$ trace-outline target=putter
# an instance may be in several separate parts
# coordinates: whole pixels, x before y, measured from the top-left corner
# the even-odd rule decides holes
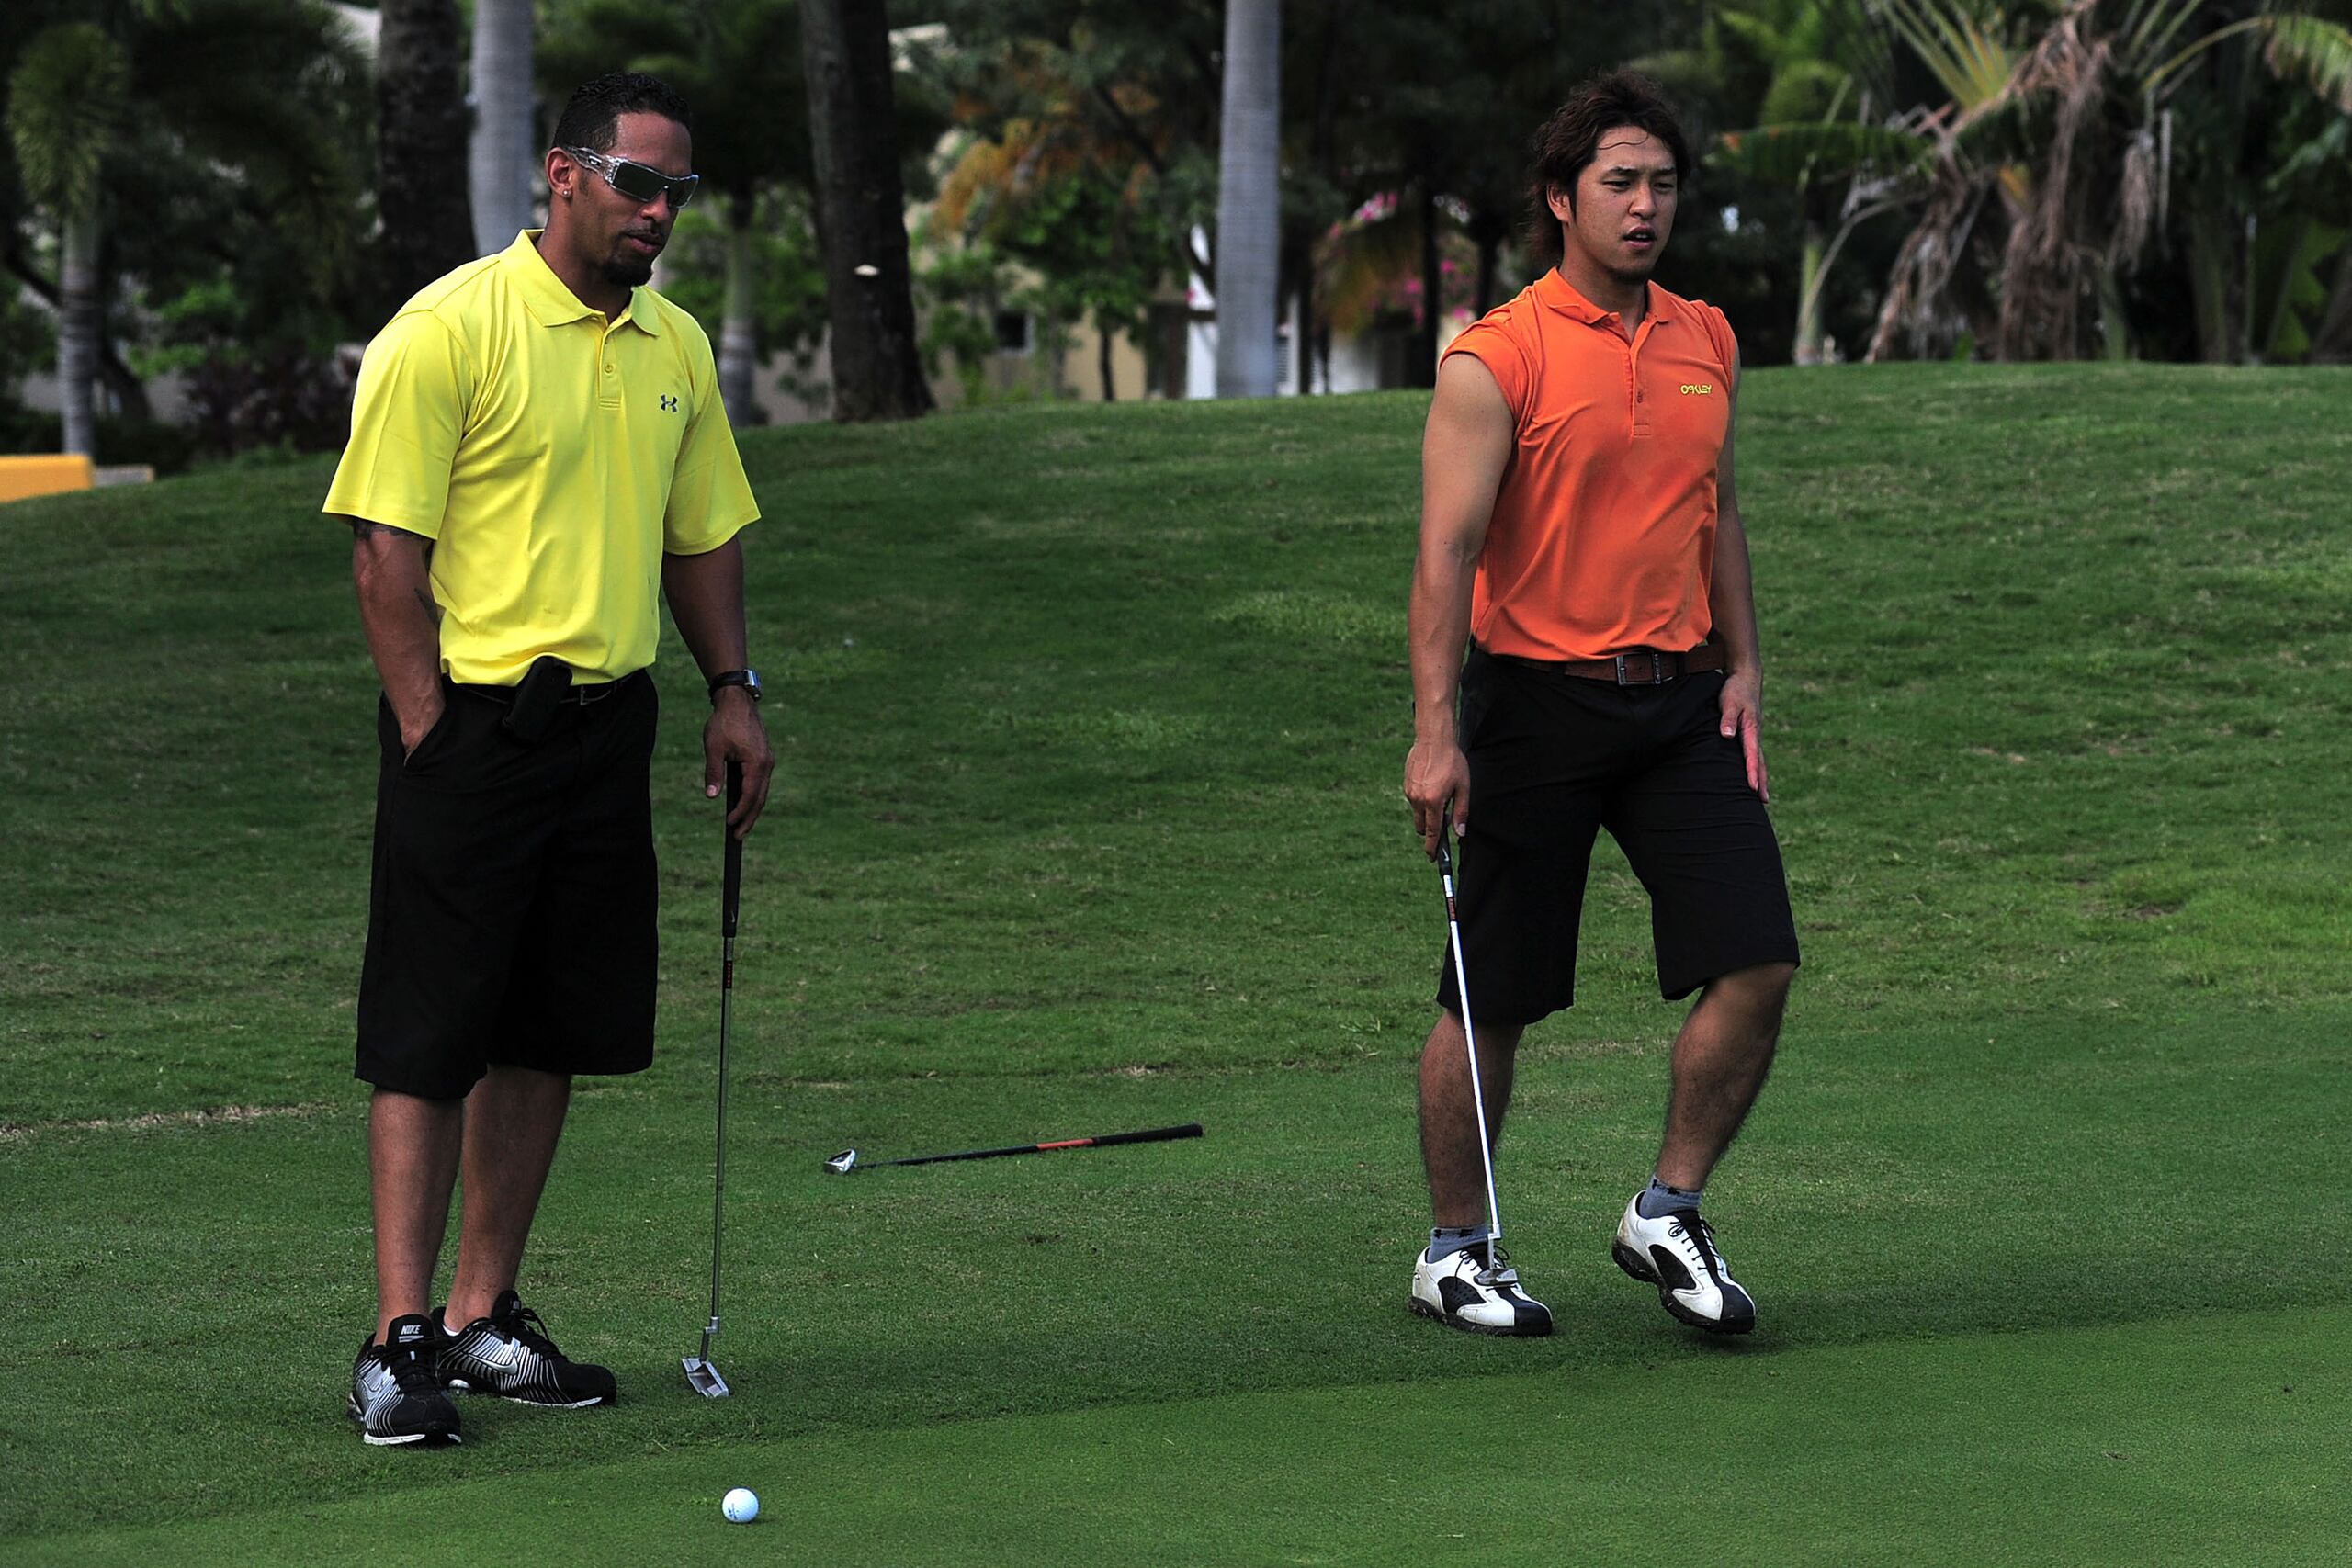
[[[711,1359],[712,1343],[720,1329],[720,1274],[729,1062],[734,956],[741,894],[741,842],[723,823],[724,863],[722,892],[722,978],[718,1053],[710,1311],[698,1354],[681,1359],[686,1379],[693,1389],[707,1398],[728,1398],[731,1390]],[[730,761],[727,765],[726,801],[730,817],[741,796],[741,763]]]
[[[1495,1247],[1503,1234],[1496,1194],[1493,1159],[1484,1111],[1482,1082],[1474,1033],[1461,935],[1456,910],[1453,860],[1450,848],[1451,800],[1442,805],[1437,850],[1468,1063],[1485,1183],[1489,1235],[1486,1244],[1487,1268],[1493,1269]]]
[[[825,1168],[838,1174],[884,1166],[906,1166],[1009,1156],[1064,1149],[1154,1142],[1203,1136],[1203,1126],[1196,1122],[1176,1126],[1080,1138],[871,1162],[861,1165],[859,1152],[852,1147],[823,1161]]]

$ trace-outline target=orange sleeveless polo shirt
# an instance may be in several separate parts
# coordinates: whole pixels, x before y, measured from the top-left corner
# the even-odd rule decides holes
[[[1688,651],[1710,634],[1719,458],[1729,426],[1736,339],[1721,310],[1650,285],[1647,314],[1630,341],[1617,314],[1592,305],[1555,270],[1456,336],[1446,355],[1470,353],[1491,372],[1515,418],[1516,444],[1502,478],[1475,581],[1472,627],[1475,641],[1492,653],[1550,660],[1596,660],[1639,648]]]

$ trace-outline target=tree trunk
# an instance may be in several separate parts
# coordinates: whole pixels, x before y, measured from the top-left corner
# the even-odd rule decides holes
[[[1826,261],[1826,242],[1819,225],[1808,216],[1804,223],[1800,276],[1800,292],[1792,353],[1794,364],[1803,367],[1818,366],[1822,361],[1822,305]]]
[[[919,416],[934,406],[920,364],[913,310],[888,22],[883,0],[802,0],[800,10],[815,175],[825,248],[835,421],[852,422]]]
[[[1442,294],[1442,277],[1439,233],[1440,211],[1433,180],[1426,175],[1419,182],[1420,209],[1421,315],[1416,337],[1417,348],[1409,367],[1407,386],[1430,389],[1435,386],[1438,354],[1438,338]]]
[[[2132,355],[2129,319],[2120,278],[2114,265],[2101,268],[2099,282],[2099,299],[2103,358],[2110,361],[2128,361]]]
[[[725,299],[718,367],[720,393],[731,423],[739,429],[759,423],[754,383],[756,370],[755,307],[757,293],[754,199],[750,194],[732,194],[727,199],[729,230],[727,248]]]
[[[453,0],[382,0],[377,85],[379,110],[378,191],[383,234],[379,249],[389,312],[432,281],[476,256],[468,191],[452,173],[466,164],[468,127],[458,73],[458,15]]]
[[[1098,336],[1098,369],[1101,384],[1102,401],[1106,403],[1115,402],[1116,397],[1114,371],[1113,333],[1109,323],[1098,316],[1095,323]]]
[[[542,152],[533,90],[533,0],[476,0],[471,76],[474,116],[469,143],[469,181],[477,254],[487,254],[506,247],[531,221]]]
[[[2340,250],[2336,272],[2326,309],[2313,341],[2312,358],[2314,363],[2352,363],[2352,238],[2347,238]]]
[[[1311,395],[1315,390],[1313,372],[1314,311],[1315,307],[1313,247],[1310,242],[1302,262],[1295,296],[1296,309],[1295,344],[1296,393],[1301,396]]]
[[[2232,324],[2231,285],[2235,266],[2235,238],[2228,212],[2203,209],[2191,213],[2189,259],[2194,312],[2200,361],[2211,364],[2227,364],[2233,360],[2238,333]]]
[[[1499,256],[1503,237],[1489,231],[1481,234],[1478,243],[1478,268],[1476,291],[1474,319],[1481,319],[1495,307],[1499,286]]]
[[[58,355],[63,449],[68,453],[96,457],[94,384],[96,377],[101,325],[97,261],[100,240],[100,220],[94,202],[85,211],[66,217],[62,235]]]
[[[1227,0],[1220,136],[1216,276],[1214,282],[1217,316],[1216,391],[1220,398],[1272,396],[1279,381],[1277,314],[1280,290],[1280,0]]]

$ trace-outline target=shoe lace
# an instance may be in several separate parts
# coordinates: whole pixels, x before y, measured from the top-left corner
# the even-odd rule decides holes
[[[548,1334],[543,1322],[533,1309],[520,1303],[502,1326],[509,1337],[519,1341],[531,1349],[551,1359],[561,1359],[563,1356]]]
[[[1728,1266],[1714,1243],[1712,1225],[1694,1212],[1680,1217],[1687,1233],[1703,1258],[1710,1258],[1717,1269],[1725,1275],[1729,1274]]]
[[[442,1385],[435,1359],[428,1349],[420,1348],[379,1347],[379,1353],[401,1394],[405,1396],[419,1396],[438,1393]]]
[[[1511,1266],[1506,1250],[1490,1243],[1484,1249],[1487,1255],[1487,1265],[1479,1270],[1476,1277],[1478,1284],[1490,1286],[1501,1282],[1514,1282],[1516,1279],[1515,1269]]]

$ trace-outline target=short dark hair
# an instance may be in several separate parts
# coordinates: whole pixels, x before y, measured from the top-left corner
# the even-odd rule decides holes
[[[1534,168],[1528,197],[1532,207],[1527,241],[1532,258],[1545,270],[1558,264],[1562,255],[1562,228],[1548,206],[1548,190],[1556,186],[1568,192],[1572,206],[1577,177],[1595,160],[1600,137],[1611,129],[1628,125],[1657,137],[1673,154],[1678,180],[1687,180],[1695,166],[1676,110],[1656,81],[1631,70],[1619,70],[1585,79],[1549,118],[1532,141]]]
[[[583,84],[572,93],[555,126],[554,146],[579,147],[600,152],[610,150],[617,137],[617,119],[625,113],[648,112],[659,114],[691,130],[690,112],[684,97],[659,78],[643,73],[611,73]]]

